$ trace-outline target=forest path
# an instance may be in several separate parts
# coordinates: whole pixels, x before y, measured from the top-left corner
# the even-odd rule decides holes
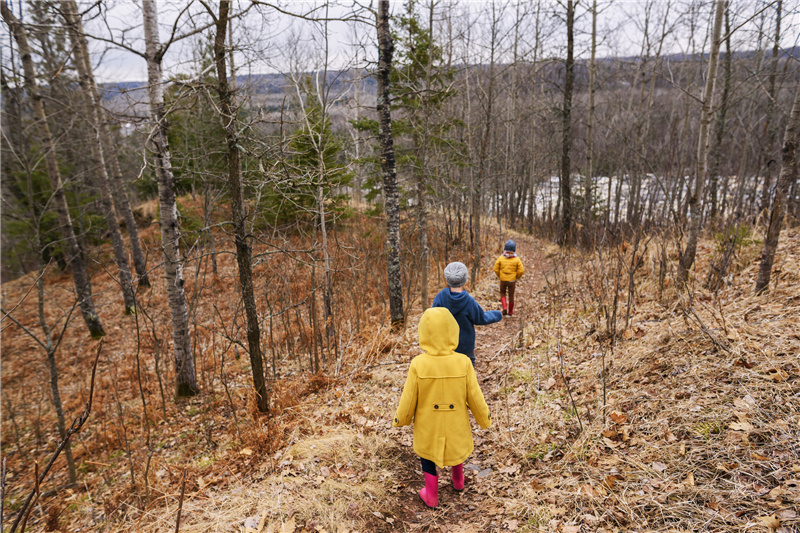
[[[498,247],[494,255],[485,259],[488,264],[476,285],[468,284],[469,292],[485,310],[500,310],[499,282],[492,269],[495,260],[502,252],[502,245],[509,237],[517,243],[517,253],[526,268],[525,274],[517,283],[515,298],[516,305],[513,317],[505,316],[501,322],[476,328],[476,370],[479,382],[493,415],[493,427],[482,431],[473,421],[474,453],[465,463],[466,487],[463,492],[453,491],[448,468],[439,469],[439,509],[433,510],[426,508],[417,495],[423,481],[420,464],[410,445],[412,429],[404,427],[405,438],[397,466],[397,477],[405,487],[397,493],[392,514],[400,518],[403,531],[433,531],[457,533],[514,530],[525,525],[505,515],[506,509],[518,491],[515,487],[521,481],[515,477],[521,466],[509,451],[509,439],[503,435],[518,429],[507,424],[512,418],[504,415],[508,405],[501,391],[508,386],[507,376],[514,371],[515,355],[522,342],[525,329],[533,322],[543,320],[538,314],[537,294],[546,286],[545,242],[514,232],[505,231],[497,235]],[[400,366],[391,372],[396,387],[402,387],[408,366]],[[407,327],[415,332],[419,317],[415,316]]]

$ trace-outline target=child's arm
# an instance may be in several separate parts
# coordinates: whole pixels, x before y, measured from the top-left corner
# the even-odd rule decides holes
[[[484,311],[480,305],[473,299],[472,305],[470,306],[469,313],[470,319],[474,325],[488,325],[502,320],[502,312],[493,310],[491,311]]]
[[[491,416],[488,405],[485,400],[477,380],[475,372],[473,367],[470,365],[467,377],[467,404],[476,421],[484,430],[491,426]]]
[[[393,422],[393,427],[409,425],[413,421],[416,409],[418,396],[417,377],[417,373],[413,359],[412,361],[398,407]]]
[[[499,277],[500,275],[500,263],[502,256],[501,256],[496,259],[494,266],[494,270],[495,274]]]
[[[521,278],[525,271],[524,265],[522,264],[521,260],[518,259],[518,264],[516,278],[517,279]]]

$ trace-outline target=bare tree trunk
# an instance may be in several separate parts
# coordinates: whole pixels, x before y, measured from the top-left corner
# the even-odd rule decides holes
[[[146,258],[142,248],[137,224],[131,207],[119,162],[116,147],[116,138],[112,135],[107,121],[102,119],[101,128],[101,133],[104,143],[107,163],[110,174],[113,198],[116,211],[123,216],[129,237],[134,266],[138,277],[138,284],[142,287],[150,287],[150,282],[146,264]]]
[[[391,127],[390,73],[394,48],[389,23],[389,0],[379,0],[376,24],[379,50],[377,77],[377,107],[379,126],[379,140],[381,151],[381,171],[383,179],[384,198],[387,221],[387,247],[388,281],[391,321],[394,327],[400,328],[404,326],[403,298],[402,293],[402,274],[400,256],[400,232],[399,199],[393,138]]]
[[[777,0],[776,15],[776,24],[769,79],[767,115],[765,125],[767,135],[765,165],[758,170],[765,172],[762,192],[761,205],[761,211],[769,209],[771,197],[771,178],[773,155],[773,149],[777,132],[777,125],[774,119],[775,111],[776,85],[780,36],[780,30],[782,14],[782,0]]]
[[[82,315],[92,337],[96,339],[105,335],[101,322],[95,311],[92,296],[91,286],[87,269],[73,227],[58,165],[55,144],[51,135],[41,96],[36,81],[35,72],[27,35],[24,27],[3,2],[0,7],[3,17],[11,29],[18,46],[23,65],[26,90],[30,97],[34,116],[43,147],[48,177],[51,185],[54,203],[58,215],[61,232],[64,239],[68,264],[70,265]]]
[[[101,129],[101,125],[104,121],[100,111],[100,102],[88,54],[88,47],[84,41],[85,39],[77,7],[74,0],[65,0],[61,2],[63,16],[66,21],[72,45],[73,60],[78,74],[90,130],[88,134],[92,161],[96,175],[96,183],[100,190],[100,199],[99,206],[109,231],[124,302],[125,314],[132,314],[136,309],[131,273],[127,255],[114,208],[111,187],[106,165]]]
[[[765,291],[769,285],[772,267],[786,209],[787,197],[790,186],[797,177],[797,155],[798,135],[800,131],[800,84],[798,84],[794,101],[784,135],[784,141],[782,149],[782,166],[772,205],[771,216],[755,289],[757,294]]]
[[[472,273],[472,283],[477,283],[480,270],[481,258],[481,212],[482,186],[486,171],[488,146],[491,133],[491,127],[493,118],[494,86],[495,51],[498,29],[498,23],[494,3],[492,3],[492,25],[491,32],[489,76],[487,94],[487,102],[484,129],[479,156],[478,173],[474,181],[471,207],[474,227],[472,237],[473,256]]]
[[[75,1],[71,1],[72,23],[75,29],[78,40],[74,45],[76,49],[75,53],[83,56],[86,65],[87,75],[86,80],[90,88],[93,105],[96,109],[98,134],[103,143],[107,174],[110,179],[110,186],[114,205],[118,216],[123,216],[130,240],[132,255],[140,286],[150,287],[149,277],[147,273],[146,260],[141,245],[137,226],[125,188],[116,150],[116,140],[112,135],[101,104],[101,99],[91,67],[88,45]]]
[[[429,259],[428,240],[427,195],[427,152],[429,140],[429,123],[430,103],[434,38],[434,0],[430,0],[429,11],[428,37],[429,41],[428,50],[428,60],[425,73],[425,90],[422,102],[423,110],[423,124],[422,141],[419,147],[419,159],[417,167],[418,226],[420,251],[420,289],[421,307],[423,311],[429,307],[428,282]]]
[[[194,396],[198,391],[194,361],[189,330],[188,313],[185,296],[182,263],[179,246],[180,232],[178,225],[177,209],[171,160],[167,138],[167,127],[161,62],[165,51],[160,44],[158,30],[157,8],[154,0],[143,0],[142,4],[148,72],[149,109],[152,128],[149,138],[149,148],[152,153],[158,184],[161,224],[161,236],[169,305],[172,319],[176,378],[176,397]]]
[[[225,131],[227,146],[228,177],[231,199],[231,205],[240,287],[247,324],[248,348],[258,409],[263,413],[269,412],[269,401],[263,365],[263,358],[260,341],[260,330],[252,278],[251,252],[246,231],[247,216],[245,212],[241,165],[239,157],[240,149],[237,130],[236,111],[232,103],[232,93],[229,87],[227,72],[225,42],[229,20],[230,0],[223,0],[219,5],[219,13],[216,19],[216,33],[214,43],[214,51],[218,82],[217,90],[220,102],[220,118]]]
[[[594,122],[595,100],[596,55],[597,21],[597,1],[593,0],[592,5],[592,26],[591,51],[589,73],[589,104],[587,124],[587,168],[584,186],[584,223],[588,231],[592,216],[593,201],[592,194],[592,187],[594,168]]]
[[[530,152],[529,197],[528,204],[529,214],[528,227],[530,232],[533,232],[535,216],[536,172],[536,146],[537,134],[535,105],[536,101],[536,81],[538,65],[540,40],[540,25],[541,3],[537,2],[535,19],[533,59],[531,66],[530,105]]]
[[[571,148],[571,117],[572,97],[574,78],[574,4],[573,0],[567,0],[567,56],[565,66],[565,83],[562,116],[562,154],[561,161],[560,194],[562,206],[561,230],[557,240],[561,244],[567,244],[571,242],[572,224],[571,182],[570,174],[571,170],[570,158]]]
[[[709,135],[708,135],[719,54],[722,22],[727,0],[716,0],[716,7],[706,83],[702,97],[702,108],[700,117],[695,179],[695,186],[689,201],[691,216],[687,245],[680,259],[677,278],[680,283],[688,282],[689,270],[694,263],[699,233],[702,208],[703,193],[707,169],[709,146]]]
[[[732,74],[731,39],[729,9],[725,9],[725,29],[726,53],[724,67],[723,87],[716,125],[715,132],[715,139],[714,154],[709,174],[709,189],[710,211],[709,216],[712,222],[717,218],[718,212],[718,187],[720,166],[722,155],[722,144],[724,137],[725,125],[731,86]]]

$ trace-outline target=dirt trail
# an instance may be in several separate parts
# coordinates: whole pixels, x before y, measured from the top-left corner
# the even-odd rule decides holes
[[[436,510],[427,509],[415,493],[421,488],[423,479],[418,459],[410,447],[412,431],[411,427],[390,430],[390,437],[401,437],[402,445],[398,477],[403,488],[398,491],[391,514],[399,518],[396,530],[408,531],[475,532],[516,529],[519,524],[517,520],[504,518],[505,501],[511,487],[519,482],[515,477],[520,465],[511,463],[505,440],[499,432],[508,430],[498,407],[500,391],[515,359],[512,355],[519,346],[524,329],[533,321],[538,320],[536,295],[545,284],[542,242],[514,233],[518,254],[526,268],[526,274],[517,282],[514,317],[505,317],[500,323],[476,327],[476,370],[482,390],[492,411],[495,424],[488,430],[482,430],[473,422],[475,452],[465,463],[467,482],[466,490],[460,493],[453,490],[449,478],[449,469],[439,469],[440,507]],[[485,310],[500,310],[499,283],[491,268],[500,251],[495,256],[490,256],[490,266],[484,269],[477,286],[469,285],[470,293]],[[403,364],[389,373],[395,387],[402,388],[407,367]],[[417,315],[408,327],[416,335]]]

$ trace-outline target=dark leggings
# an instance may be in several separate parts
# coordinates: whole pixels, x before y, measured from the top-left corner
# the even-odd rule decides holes
[[[437,476],[436,466],[434,462],[420,457],[423,472],[435,476]]]
[[[514,301],[515,285],[515,281],[504,281],[500,280],[500,293],[501,297],[506,297],[506,289],[508,294],[508,303],[513,305]]]

